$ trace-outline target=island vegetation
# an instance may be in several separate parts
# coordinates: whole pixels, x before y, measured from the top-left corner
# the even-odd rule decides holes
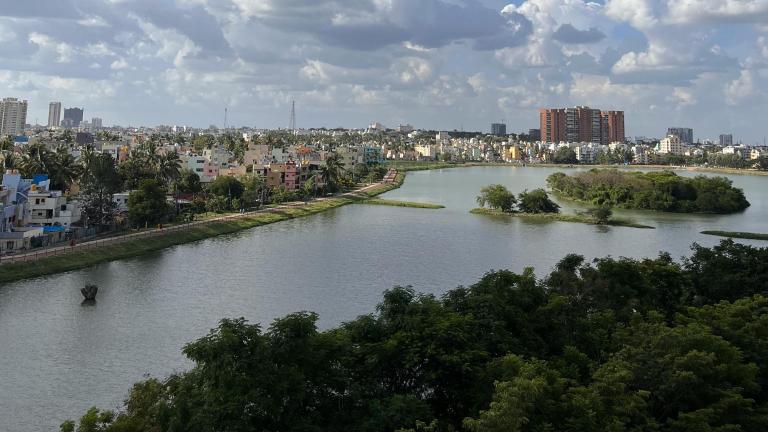
[[[713,213],[724,214],[742,211],[751,206],[741,189],[733,187],[732,182],[724,177],[710,177],[701,175],[691,178],[682,177],[670,171],[636,172],[626,172],[610,169],[594,169],[586,172],[580,172],[569,176],[561,172],[550,175],[547,180],[548,186],[555,192],[564,197],[591,205],[685,213]]]
[[[476,198],[476,202],[482,207],[473,209],[469,213],[488,215],[502,215],[518,217],[536,221],[547,222],[553,221],[583,223],[598,225],[606,225],[653,229],[654,227],[635,223],[627,220],[612,218],[613,213],[610,207],[604,205],[574,214],[566,214],[560,213],[560,206],[550,199],[545,189],[536,189],[530,192],[526,190],[517,197],[502,184],[494,184],[481,189],[481,193]]]
[[[768,347],[767,248],[756,248],[726,240],[711,249],[694,245],[690,256],[678,262],[665,253],[653,259],[603,258],[589,262],[579,255],[566,255],[546,277],[537,278],[533,271],[492,271],[471,286],[446,291],[442,296],[418,294],[410,287],[396,287],[385,292],[377,311],[324,331],[317,330],[317,315],[307,312],[288,315],[265,328],[241,319],[226,319],[207,335],[185,346],[183,352],[195,365],[189,370],[163,379],[151,378],[134,385],[119,412],[89,409],[78,422],[66,421],[60,429],[65,432],[214,431],[457,431],[480,432],[564,431],[656,431],[660,432],[733,431],[755,432],[768,430]]]

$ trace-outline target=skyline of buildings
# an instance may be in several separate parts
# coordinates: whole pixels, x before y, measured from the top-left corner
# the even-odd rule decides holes
[[[621,110],[609,110],[605,111],[584,106],[578,106],[571,108],[539,108],[540,129],[528,128],[528,138],[533,141],[556,142],[591,142],[599,144],[608,144],[612,142],[623,142],[627,140],[625,129],[625,112]],[[84,108],[74,107],[64,109],[62,120],[62,102],[52,100],[49,104],[47,127],[77,128],[94,131],[104,129],[103,120],[99,117],[92,117],[90,121],[84,119]],[[43,125],[26,124],[28,101],[8,96],[2,100],[4,104],[18,102],[24,109],[6,108],[6,117],[11,116],[14,120],[14,127],[5,126],[1,135],[23,135],[25,127],[39,127]],[[668,127],[666,136],[673,135],[680,137],[681,143],[685,145],[695,144],[692,128],[680,127]],[[504,136],[508,134],[506,122],[491,123],[491,135]],[[734,145],[733,134],[720,134],[718,138],[708,140],[704,142],[719,142],[722,147]],[[412,125],[401,125],[393,130],[402,132],[416,130]],[[378,122],[378,129],[388,129]],[[11,121],[5,118],[4,125],[10,125]],[[22,114],[22,118],[18,117],[17,112]]]

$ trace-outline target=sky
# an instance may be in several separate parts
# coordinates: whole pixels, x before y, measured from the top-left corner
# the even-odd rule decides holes
[[[668,127],[692,127],[696,138],[715,138],[722,133],[732,133],[737,141],[762,144],[765,135],[768,89],[768,0],[521,0],[513,3],[491,0],[0,0],[0,97],[16,97],[29,100],[28,122],[46,123],[49,101],[61,101],[65,107],[85,107],[85,118],[102,117],[105,125],[224,125],[224,107],[229,109],[229,125],[265,128],[288,127],[291,100],[295,100],[298,127],[364,127],[375,121],[390,127],[408,123],[420,129],[489,131],[491,122],[505,121],[512,132],[538,128],[538,108],[586,105],[597,108],[625,110],[627,136],[663,136]]]

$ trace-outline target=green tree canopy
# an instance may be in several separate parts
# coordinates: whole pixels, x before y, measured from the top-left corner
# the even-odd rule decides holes
[[[166,197],[166,191],[158,180],[152,179],[146,179],[141,182],[138,190],[131,192],[128,199],[129,220],[132,225],[140,227],[154,225],[165,220],[169,212],[169,206]]]
[[[510,192],[504,185],[498,184],[494,184],[482,188],[480,194],[476,198],[476,202],[482,207],[487,206],[492,209],[496,209],[505,212],[512,212],[517,201],[513,193]]]
[[[560,206],[550,199],[547,193],[544,189],[539,188],[531,191],[530,192],[526,190],[518,195],[518,207],[521,212],[528,213],[559,213]]]

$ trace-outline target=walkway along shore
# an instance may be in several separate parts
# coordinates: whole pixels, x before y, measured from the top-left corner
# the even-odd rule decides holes
[[[203,221],[199,221],[162,228],[142,230],[134,233],[81,243],[71,246],[59,246],[17,255],[2,257],[0,261],[0,284],[20,280],[84,268],[103,262],[138,256],[172,246],[201,240],[246,229],[290,219],[307,216],[331,209],[362,201],[400,187],[404,180],[405,174],[401,172],[379,183],[372,184],[353,191],[326,198],[318,198],[308,202],[293,202],[242,214],[234,214]]]

